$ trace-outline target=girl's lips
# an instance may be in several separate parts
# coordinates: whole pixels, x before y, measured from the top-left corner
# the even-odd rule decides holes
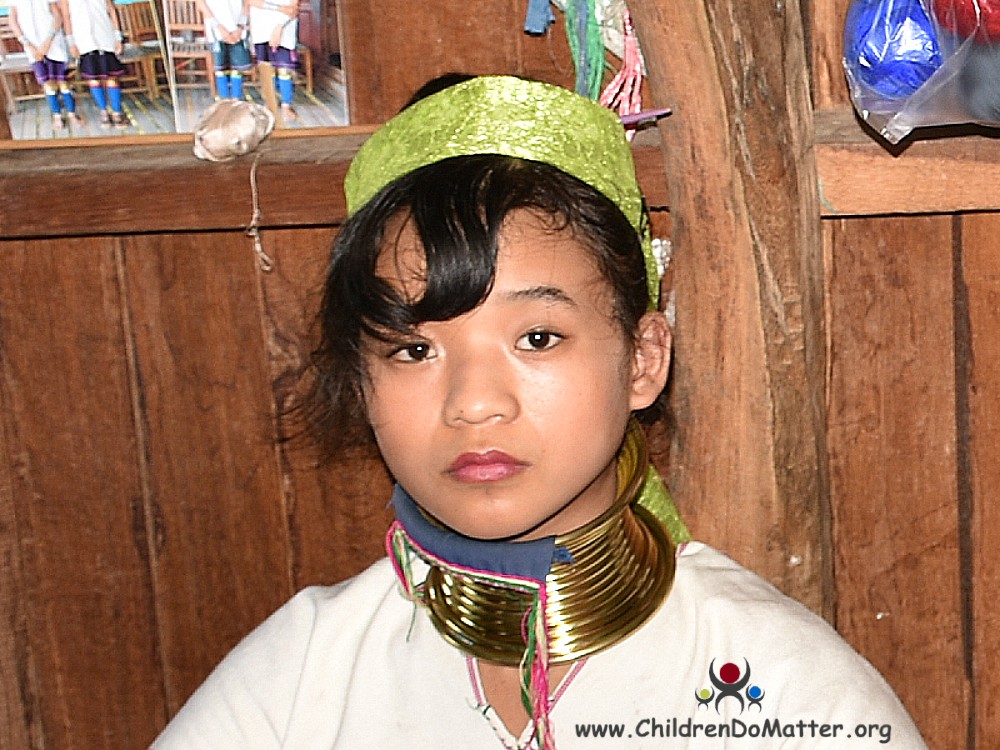
[[[448,468],[447,473],[454,478],[463,482],[477,483],[497,481],[511,477],[527,468],[527,464],[501,451],[492,450],[481,453],[465,453],[458,456]]]

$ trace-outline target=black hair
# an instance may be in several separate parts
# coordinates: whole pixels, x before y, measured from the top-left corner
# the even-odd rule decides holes
[[[311,358],[310,391],[301,405],[326,455],[371,442],[360,391],[364,378],[364,348],[368,339],[389,340],[411,332],[422,322],[449,320],[475,308],[489,295],[495,276],[499,236],[506,217],[515,210],[530,210],[543,217],[554,231],[567,231],[590,252],[613,294],[612,314],[630,345],[648,304],[645,264],[638,232],[613,202],[589,185],[547,164],[496,154],[451,157],[416,170],[388,184],[344,224],[334,243],[319,318],[319,343]],[[411,298],[379,276],[376,268],[381,254],[394,246],[397,232],[406,221],[412,225],[425,253],[423,288],[419,298]]]
[[[429,80],[418,89],[401,109],[401,111],[406,109],[421,100],[452,86],[475,78],[476,76],[472,74],[457,72],[447,72]]]

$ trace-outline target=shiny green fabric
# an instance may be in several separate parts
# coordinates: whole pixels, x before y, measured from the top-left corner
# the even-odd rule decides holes
[[[498,154],[547,163],[583,181],[609,198],[620,208],[640,236],[645,257],[651,310],[657,307],[659,296],[659,279],[629,143],[618,117],[604,106],[557,86],[506,76],[481,76],[450,87],[410,106],[374,133],[358,152],[347,173],[345,187],[349,215],[354,213],[390,182],[421,167],[457,155]]]

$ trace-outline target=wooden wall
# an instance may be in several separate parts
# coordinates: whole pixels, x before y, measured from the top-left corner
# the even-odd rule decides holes
[[[325,253],[343,215],[342,170],[367,129],[334,135],[286,135],[266,142],[257,171],[264,246],[276,269],[266,274],[243,230],[251,215],[250,158],[221,166],[196,162],[183,138],[117,148],[110,158],[104,146],[0,150],[0,468],[0,748],[121,749],[143,747],[226,650],[293,591],[309,583],[338,581],[380,555],[388,480],[376,460],[317,468],[308,452],[280,444],[277,416],[309,339],[308,322]],[[823,275],[826,470],[829,477],[832,590],[810,589],[847,639],[875,663],[903,698],[933,748],[993,748],[1000,731],[997,625],[999,515],[990,500],[999,487],[1000,392],[993,376],[1000,365],[1000,200],[991,189],[1000,177],[998,142],[977,136],[916,142],[894,154],[865,134],[850,115],[838,68],[839,30],[847,0],[816,1],[804,9],[811,62]],[[726,513],[727,525],[700,535],[740,557],[743,532],[760,527],[752,497],[741,519],[731,498],[709,499],[690,516]],[[398,64],[372,66],[368,102],[351,102],[374,113],[394,111],[404,99]],[[643,185],[653,207],[666,207],[669,196],[655,133],[635,145]],[[404,71],[420,80],[453,67],[451,57],[409,55]],[[516,59],[520,72],[539,71],[534,50]],[[345,33],[345,54],[358,55],[360,32]],[[498,2],[493,23],[519,14]],[[475,49],[462,47],[457,59],[476,63]],[[432,3],[429,17],[448,11],[446,3]],[[782,584],[781,572],[764,565],[764,572]]]
[[[1000,426],[997,395],[990,373],[996,373],[1000,278],[997,272],[1000,229],[992,148],[978,138],[945,138],[887,148],[864,166],[867,181],[851,170],[845,148],[839,170],[828,169],[831,184],[842,173],[852,175],[851,185],[830,186],[828,210],[864,215],[824,220],[829,333],[828,440],[833,503],[837,628],[891,678],[933,748],[990,748],[1000,739],[1000,712],[996,709],[998,650],[993,634],[1000,622],[997,543],[1000,528],[991,497],[1000,487],[994,437]],[[841,68],[840,41],[848,0],[812,3],[813,98],[818,119],[850,106]],[[955,128],[942,134],[959,136],[969,129]]]

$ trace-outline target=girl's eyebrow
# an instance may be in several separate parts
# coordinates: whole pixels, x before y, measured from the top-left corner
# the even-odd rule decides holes
[[[510,301],[529,300],[539,300],[564,304],[569,306],[576,307],[577,303],[564,291],[558,287],[543,285],[539,285],[522,289],[512,290],[504,294],[505,298]]]

